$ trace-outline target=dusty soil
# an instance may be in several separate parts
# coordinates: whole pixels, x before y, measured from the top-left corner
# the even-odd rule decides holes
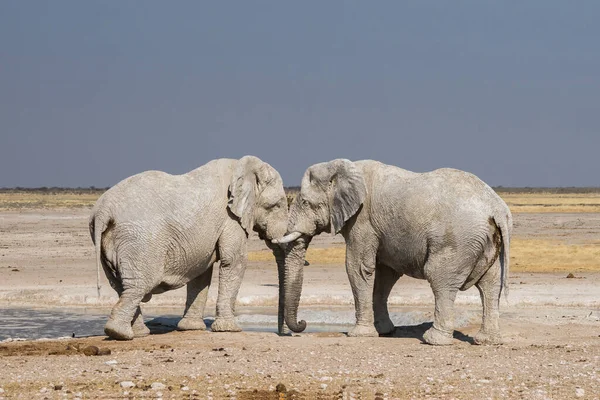
[[[346,337],[343,332],[308,333],[284,338],[268,332],[218,333],[206,332],[178,332],[167,326],[151,326],[154,335],[129,342],[117,342],[101,337],[0,343],[0,398],[51,398],[299,398],[522,398],[527,399],[600,398],[600,272],[575,273],[577,279],[567,279],[565,273],[512,273],[509,303],[502,301],[501,322],[506,344],[499,346],[474,346],[471,339],[479,327],[480,310],[478,293],[473,289],[460,294],[457,301],[457,328],[454,346],[440,348],[422,344],[420,338],[430,323],[400,323],[392,337],[360,339]],[[87,228],[87,210],[8,211],[0,213],[0,307],[91,307],[107,314],[116,297],[105,280],[101,298],[96,297],[94,252]],[[306,268],[302,310],[308,318],[323,315],[322,311],[341,310],[351,320],[352,298],[343,266],[310,262]],[[543,214],[515,214],[515,237],[568,240],[576,244],[600,239],[600,214]],[[267,262],[250,262],[238,301],[245,318],[252,318],[253,313],[274,315],[277,291],[276,267]],[[433,312],[433,299],[426,282],[402,277],[390,299],[398,315],[419,311],[426,316]],[[179,290],[155,297],[147,307],[183,310],[184,292]],[[341,237],[320,236],[311,245],[318,247],[344,246]],[[82,350],[91,345],[111,350],[111,355],[85,356]],[[209,294],[208,314],[214,313],[215,284]],[[266,248],[256,237],[249,248],[254,251]]]
[[[282,383],[290,398],[461,398],[470,399],[493,398],[560,399],[581,397],[591,399],[600,397],[600,343],[598,324],[563,322],[554,319],[540,323],[505,318],[503,325],[507,343],[501,346],[477,346],[470,344],[470,335],[476,332],[477,326],[468,326],[455,333],[455,344],[450,347],[434,347],[422,344],[419,339],[428,325],[399,327],[392,338],[348,338],[342,333],[322,333],[304,334],[297,337],[280,337],[272,333],[254,333],[168,332],[126,342],[109,341],[102,337],[54,341],[9,343],[0,345],[1,380],[5,396],[25,398],[35,394],[43,398],[77,397],[88,398],[137,398],[148,397],[183,398],[279,398],[276,389]],[[81,351],[91,345],[110,349],[112,354],[104,356],[85,356]]]

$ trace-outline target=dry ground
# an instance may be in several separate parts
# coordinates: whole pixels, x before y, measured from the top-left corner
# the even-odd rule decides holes
[[[1,383],[6,395],[16,398],[61,398],[65,396],[87,398],[201,398],[276,399],[280,398],[331,399],[451,398],[462,399],[506,398],[529,399],[563,399],[576,398],[597,399],[600,395],[600,342],[597,326],[574,323],[510,320],[502,325],[508,342],[502,346],[485,347],[469,344],[469,336],[478,328],[471,325],[457,332],[453,347],[434,347],[422,344],[419,339],[427,326],[402,327],[390,338],[349,338],[341,333],[324,333],[304,334],[298,337],[280,337],[271,333],[249,332],[238,333],[174,332],[153,335],[130,342],[108,341],[101,337],[55,341],[0,344]],[[105,356],[85,356],[79,351],[90,345],[111,349],[112,354]],[[287,396],[279,397],[276,388],[284,384]],[[121,387],[122,382],[131,383],[134,387]]]
[[[502,303],[501,322],[506,345],[485,347],[471,345],[471,336],[478,330],[479,298],[475,289],[460,294],[457,300],[457,317],[460,321],[454,346],[441,348],[421,344],[420,337],[429,324],[401,324],[391,338],[350,339],[342,333],[312,333],[283,338],[268,332],[217,333],[207,332],[177,332],[168,327],[152,326],[155,335],[125,343],[98,337],[61,340],[0,343],[0,398],[157,398],[268,398],[520,398],[527,399],[600,398],[600,213],[590,212],[600,200],[592,195],[547,196],[521,194],[506,198],[513,210],[537,212],[516,212],[511,257],[510,304]],[[95,296],[94,252],[87,228],[88,207],[93,198],[67,197],[43,197],[26,205],[31,198],[10,197],[10,202],[20,204],[15,208],[0,194],[0,297],[0,306],[92,307],[107,314],[116,297],[105,281],[100,299]],[[301,309],[305,310],[336,311],[352,314],[352,298],[343,266],[343,238],[323,235],[314,239],[308,255]],[[270,254],[256,237],[250,242],[250,263],[239,297],[239,309],[247,319],[256,313],[274,315],[278,280]],[[432,312],[433,300],[426,282],[403,277],[389,298],[398,313]],[[185,294],[180,290],[155,297],[149,305],[158,311],[165,305],[181,311]],[[90,345],[111,349],[111,356],[84,356],[80,350]],[[208,314],[214,312],[215,284],[209,295]],[[554,212],[570,207],[579,207],[576,213]],[[285,396],[275,391],[278,384],[285,385]],[[135,386],[127,389],[119,384],[130,380]],[[77,208],[62,207],[65,203],[77,204]],[[565,278],[571,271],[577,279]]]

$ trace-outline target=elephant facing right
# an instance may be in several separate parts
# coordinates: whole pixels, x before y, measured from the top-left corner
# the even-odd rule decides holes
[[[474,338],[477,344],[501,342],[498,320],[500,295],[507,287],[509,264],[509,245],[512,228],[512,215],[506,203],[487,185],[475,176],[466,172],[447,168],[425,173],[416,173],[370,160],[354,162],[339,159],[311,166],[305,173],[299,193],[290,208],[287,235],[272,242],[287,243],[283,292],[286,324],[293,332],[301,332],[306,326],[305,322],[296,320],[302,285],[305,253],[312,237],[323,232],[342,233],[346,243],[346,268],[354,298],[357,324],[349,331],[349,336],[375,336],[392,332],[394,328],[387,309],[387,299],[394,285],[403,274],[429,282],[435,297],[434,324],[424,335],[425,342],[436,345],[452,344],[454,321],[453,307],[457,292],[475,285],[479,290],[483,307],[482,329]]]

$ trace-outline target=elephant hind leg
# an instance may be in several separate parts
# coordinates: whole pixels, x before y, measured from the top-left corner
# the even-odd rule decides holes
[[[142,313],[141,307],[138,306],[136,311],[131,325],[133,331],[134,337],[144,337],[150,335],[150,329],[145,325],[144,320]]]
[[[144,336],[149,334],[149,330],[144,324],[140,306],[142,301],[152,290],[156,283],[154,280],[145,280],[134,277],[132,278],[124,277],[123,271],[131,271],[130,261],[123,261],[120,266],[122,280],[120,281],[122,290],[118,291],[119,295],[119,299],[117,303],[113,308],[104,330],[109,337],[120,340],[130,340],[137,336]]]
[[[377,263],[376,267],[373,294],[373,306],[375,326],[376,329],[379,334],[388,334],[393,332],[395,327],[389,316],[387,304],[389,296],[393,287],[401,276],[402,275],[393,269],[382,264]]]
[[[109,319],[104,329],[105,333],[111,338],[119,340],[132,340],[135,336],[132,325],[140,319],[141,313],[138,315],[139,306],[142,299],[146,293],[139,290],[131,289],[125,289],[121,295],[118,302],[113,308]],[[139,327],[139,322],[135,325]]]
[[[458,291],[462,284],[466,279],[469,269],[464,267],[467,262],[455,253],[449,248],[447,248],[429,258],[425,266],[425,274],[431,286],[435,299],[434,323],[432,327],[426,331],[423,337],[426,343],[434,345],[450,345],[453,343],[454,321],[454,302]]]
[[[501,289],[501,270],[500,261],[496,260],[492,266],[476,284],[480,294],[483,308],[482,321],[482,325],[480,331],[475,335],[474,340],[476,344],[502,344],[499,326],[499,305]]]
[[[213,268],[212,265],[209,269],[199,276],[187,283],[187,294],[186,305],[183,317],[179,322],[177,326],[177,330],[206,330],[206,326],[204,322],[204,310],[207,299],[213,272]]]

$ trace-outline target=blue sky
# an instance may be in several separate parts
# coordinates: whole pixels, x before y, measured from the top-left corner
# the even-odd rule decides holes
[[[0,187],[27,186],[109,186],[130,175],[152,168],[181,174],[215,158],[257,155],[278,169],[287,185],[298,185],[305,168],[315,163],[336,158],[373,159],[419,172],[449,166],[473,172],[493,186],[600,186],[600,1],[362,1],[219,1],[53,1],[5,0],[0,5]]]

